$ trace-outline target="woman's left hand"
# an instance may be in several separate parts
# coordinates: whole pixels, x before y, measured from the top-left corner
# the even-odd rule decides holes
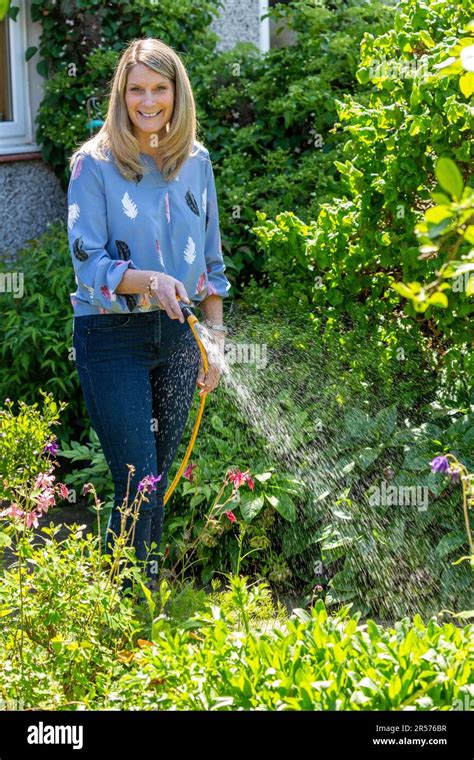
[[[224,339],[218,338],[211,350],[208,351],[208,372],[205,374],[201,355],[197,384],[200,388],[199,395],[202,396],[204,392],[209,392],[215,389],[218,385],[222,369],[221,363],[224,359]]]

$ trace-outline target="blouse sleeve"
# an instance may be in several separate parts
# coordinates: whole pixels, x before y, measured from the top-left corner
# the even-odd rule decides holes
[[[215,294],[226,298],[231,285],[224,273],[226,269],[223,258],[222,252],[218,205],[213,168],[208,153],[208,161],[206,161],[207,189],[206,228],[205,235],[205,257],[209,283],[208,294]]]
[[[88,154],[79,154],[74,164],[68,188],[68,238],[77,284],[88,292],[90,304],[111,312],[130,313],[125,294],[116,294],[115,291],[128,268],[139,269],[131,260],[125,261],[112,259],[106,249],[108,238],[107,217],[105,191],[101,171],[94,158]]]

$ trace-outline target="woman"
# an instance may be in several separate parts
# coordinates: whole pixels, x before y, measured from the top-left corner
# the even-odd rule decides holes
[[[187,420],[196,383],[202,393],[214,390],[221,374],[216,356],[210,357],[208,374],[204,375],[199,349],[178,302],[199,306],[222,351],[224,336],[222,299],[231,287],[224,273],[215,182],[208,150],[196,138],[195,102],[187,73],[175,50],[156,39],[133,40],[122,53],[112,81],[107,117],[100,131],[73,153],[70,159],[71,176],[68,189],[68,235],[77,288],[71,297],[74,313],[74,344],[76,365],[88,413],[110,467],[115,489],[114,505],[107,528],[106,552],[111,553],[122,520],[119,510],[127,494],[128,464],[134,465],[127,504],[145,487],[147,500],[142,502],[134,533],[136,558],[147,562],[147,577],[156,580],[168,472],[174,460]]]

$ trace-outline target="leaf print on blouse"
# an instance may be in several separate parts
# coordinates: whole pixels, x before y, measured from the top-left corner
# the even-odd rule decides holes
[[[206,273],[204,272],[203,271],[199,278],[196,288],[196,293],[198,293],[205,288],[206,282]]]
[[[184,253],[184,258],[187,263],[191,265],[194,261],[196,256],[196,246],[192,238],[188,235],[188,241]]]
[[[117,240],[115,242],[117,250],[119,256],[123,261],[127,261],[131,259],[131,254],[130,249],[128,245],[125,241]],[[131,294],[123,294],[125,298],[128,307],[130,311],[133,311],[137,304],[135,297]]]
[[[131,254],[128,244],[125,242],[120,240],[116,240],[115,242],[117,249],[118,254],[121,260],[126,261],[130,260]]]
[[[100,289],[104,297],[109,303],[116,300],[116,296],[115,293],[111,293],[108,287],[104,285],[100,287]]]
[[[210,281],[208,284],[208,289],[207,291],[209,295],[214,294],[218,295],[217,291],[213,284]]]
[[[74,165],[71,179],[74,180],[78,178],[81,172],[82,166],[84,160],[84,156],[83,155],[79,155]]]
[[[71,230],[80,215],[80,208],[78,204],[74,202],[74,203],[70,204],[68,208],[68,228]]]
[[[170,224],[170,209],[169,198],[169,194],[170,193],[166,192],[165,197],[165,212],[168,224],[169,222]]]
[[[191,190],[188,187],[188,191],[186,192],[185,199],[188,206],[193,212],[195,214],[198,216],[200,215],[200,212],[195,198]]]
[[[134,220],[138,213],[137,205],[133,201],[129,196],[128,192],[125,192],[122,198],[122,208],[124,212],[130,219]]]
[[[86,285],[83,286],[87,289],[87,290],[89,294],[89,298],[91,302],[91,304],[94,300],[95,293],[94,292],[94,288],[90,286]]]
[[[89,257],[87,253],[83,249],[83,241],[82,237],[74,239],[73,246],[73,253],[76,259],[80,261],[86,261]]]
[[[159,241],[155,239],[155,244],[160,264],[165,271],[165,266],[163,258],[163,255],[161,250]]]

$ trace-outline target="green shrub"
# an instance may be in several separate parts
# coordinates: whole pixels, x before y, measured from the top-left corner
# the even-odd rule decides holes
[[[38,475],[45,473],[50,461],[44,447],[55,439],[52,427],[59,424],[59,416],[65,407],[60,406],[53,400],[52,395],[39,391],[43,397],[42,409],[38,408],[38,403],[27,405],[24,400],[18,400],[18,413],[15,413],[13,400],[7,399],[4,408],[0,408],[0,500],[15,501],[15,489],[23,487],[28,482],[33,482]]]
[[[81,422],[85,416],[85,409],[73,358],[72,336],[73,313],[69,295],[75,288],[66,232],[64,223],[54,223],[39,239],[30,241],[17,255],[14,263],[0,265],[0,270],[7,277],[9,273],[24,273],[25,292],[20,299],[10,292],[6,292],[0,300],[0,321],[2,325],[2,341],[0,347],[0,398],[20,399],[29,404],[36,402],[38,397],[38,385],[58,401],[67,401],[68,405],[62,416],[60,438],[67,441],[74,429],[76,437],[81,433]]]
[[[463,627],[432,617],[426,625],[420,615],[404,619],[386,630],[370,619],[361,624],[360,614],[349,615],[351,605],[345,605],[332,617],[320,600],[310,609],[295,608],[288,620],[281,604],[274,605],[266,583],[249,584],[247,578],[231,577],[224,590],[218,592],[216,584],[209,596],[188,586],[173,589],[164,579],[155,595],[145,592],[145,604],[135,605],[112,590],[98,570],[97,542],[75,525],[66,540],[58,542],[53,527],[43,529],[43,543],[25,548],[29,567],[15,565],[3,571],[0,587],[0,668],[2,672],[2,698],[27,708],[58,710],[98,709],[223,710],[468,710],[470,702],[470,658],[474,641],[473,625]],[[21,613],[21,637],[17,628]]]

